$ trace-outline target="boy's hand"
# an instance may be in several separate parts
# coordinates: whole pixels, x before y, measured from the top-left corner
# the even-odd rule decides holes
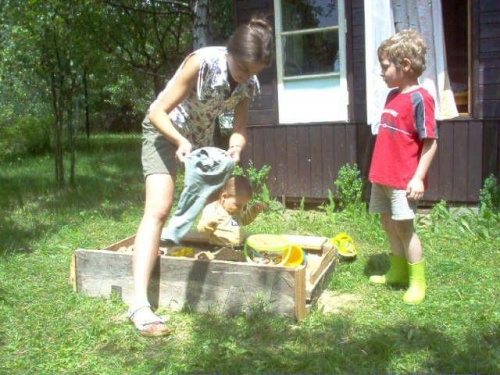
[[[417,178],[413,178],[408,184],[406,191],[407,198],[411,200],[418,200],[422,198],[424,194],[425,190],[424,184],[423,180]]]
[[[264,203],[259,203],[261,202],[254,204],[254,206],[259,213],[263,211],[268,209],[268,206]]]

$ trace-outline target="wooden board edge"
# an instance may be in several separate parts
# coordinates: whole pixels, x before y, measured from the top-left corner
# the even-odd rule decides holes
[[[339,263],[338,257],[332,261],[329,266],[324,269],[322,273],[317,279],[315,283],[306,282],[306,303],[312,305],[314,304],[314,300],[320,295],[323,290],[322,286],[324,286],[330,276],[335,270]]]
[[[126,246],[126,247],[131,245],[134,243],[136,234],[133,235],[128,237],[120,241],[106,247],[104,250],[112,251],[116,251],[122,247]]]
[[[78,291],[77,290],[76,271],[76,254],[72,254],[71,258],[69,274],[69,279],[68,281],[69,283],[72,287],[74,292]]]
[[[320,277],[323,273],[325,268],[328,268],[329,266],[333,261],[337,254],[336,248],[334,247],[330,247],[328,251],[323,257],[319,265],[315,269],[310,272],[308,281],[312,284],[316,284],[315,283]]]
[[[328,238],[319,236],[313,236],[293,235],[289,235],[285,234],[281,235],[288,240],[291,244],[300,246],[306,250],[322,250],[324,245],[328,240]]]
[[[307,316],[306,299],[306,276],[305,267],[296,270],[294,274],[294,278],[295,284],[294,282],[295,304],[295,317],[299,322]]]

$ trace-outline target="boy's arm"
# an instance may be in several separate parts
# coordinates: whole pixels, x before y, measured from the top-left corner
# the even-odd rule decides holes
[[[243,225],[247,225],[251,223],[255,220],[259,213],[266,209],[267,209],[267,205],[263,203],[257,203],[253,205],[252,205],[243,211],[240,216],[241,221]]]
[[[408,184],[406,191],[408,199],[413,200],[418,200],[422,198],[425,191],[424,180],[435,156],[437,149],[437,140],[428,138],[423,140],[423,147],[421,153],[421,157],[415,173],[413,177]]]
[[[197,228],[198,232],[209,235],[214,232],[217,227],[218,223],[214,218],[216,217],[215,214],[215,210],[213,210],[211,206],[206,206],[203,211],[200,219],[197,225]]]

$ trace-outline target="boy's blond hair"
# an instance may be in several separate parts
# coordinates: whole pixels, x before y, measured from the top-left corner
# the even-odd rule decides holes
[[[385,58],[394,63],[400,69],[403,65],[403,60],[406,58],[411,61],[411,68],[409,73],[418,78],[426,68],[426,58],[427,46],[422,36],[418,31],[411,29],[407,29],[401,31],[389,38],[383,41],[378,48],[378,56],[380,63]]]

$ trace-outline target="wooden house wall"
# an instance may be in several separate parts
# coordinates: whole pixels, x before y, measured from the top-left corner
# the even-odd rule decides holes
[[[289,198],[326,199],[342,165],[355,162],[362,172],[363,178],[367,176],[374,140],[369,127],[366,123],[366,111],[364,21],[364,0],[346,0],[347,40],[347,72],[350,97],[349,114],[351,121],[347,123],[336,123],[280,125],[278,116],[277,79],[275,64],[263,71],[259,77],[261,85],[261,96],[254,99],[250,108],[248,132],[248,146],[242,155],[245,166],[251,160],[257,168],[270,165],[269,187],[272,195]],[[438,154],[429,173],[429,188],[425,198],[429,203],[444,200],[450,202],[473,203],[478,201],[482,180],[491,173],[500,176],[500,105],[500,0],[481,0],[471,2],[473,34],[472,45],[473,90],[472,117],[439,122],[440,141]],[[257,13],[273,15],[273,0],[235,0],[235,20],[237,24],[247,22],[250,16]]]

